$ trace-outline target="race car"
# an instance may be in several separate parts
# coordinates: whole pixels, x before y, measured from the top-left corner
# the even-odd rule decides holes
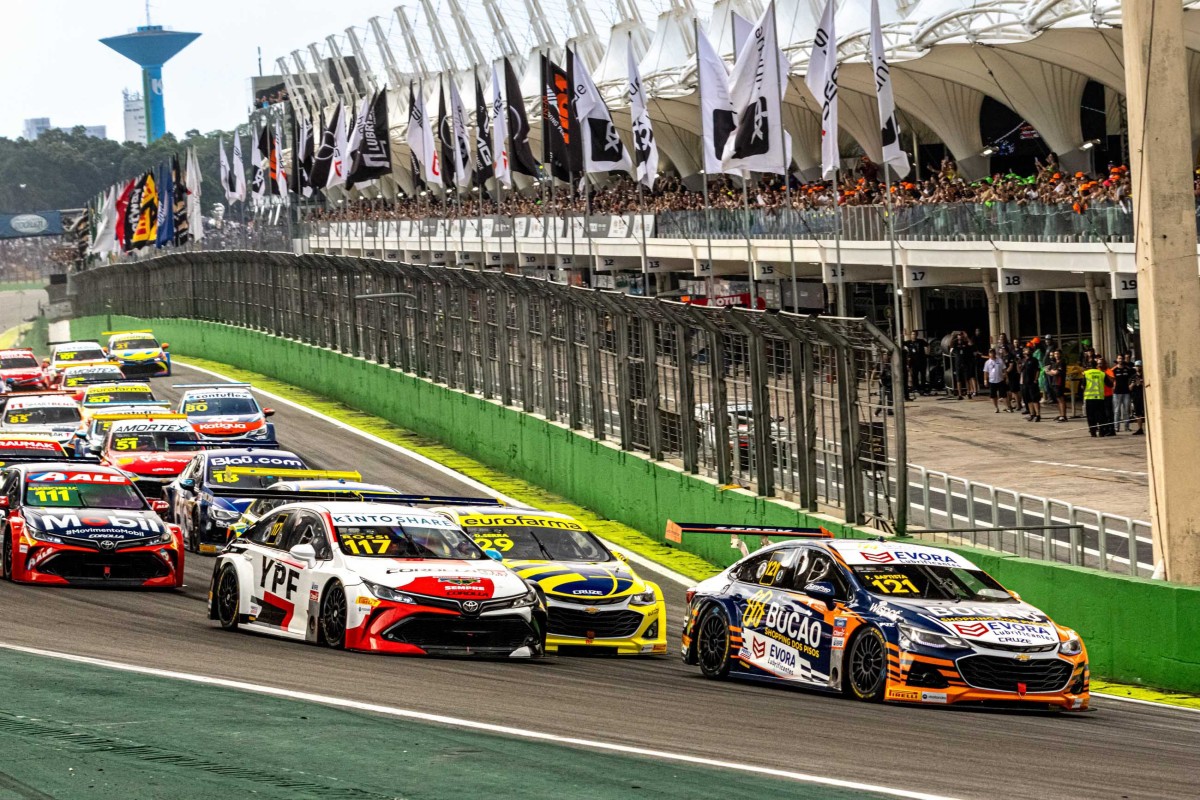
[[[611,551],[580,523],[567,515],[547,511],[486,507],[448,507],[435,509],[463,528],[481,548],[499,550],[505,564],[526,580],[536,584],[544,594],[548,611],[547,651],[579,648],[622,655],[666,654],[666,610],[662,592],[656,584],[642,580],[622,558]]]
[[[101,462],[119,469],[130,478],[147,498],[160,498],[165,485],[175,480],[202,447],[198,436],[182,415],[166,414],[150,418],[118,420],[112,423],[100,452]]]
[[[229,467],[258,467],[266,469],[301,470],[308,467],[299,456],[286,451],[237,448],[204,451],[196,454],[176,479],[163,487],[163,499],[168,503],[170,519],[181,526],[187,548],[197,553],[215,553],[230,539],[230,527],[238,521],[252,499],[244,491],[261,489],[279,481],[275,476],[230,472]]]
[[[209,617],[227,629],[244,629],[337,648],[391,654],[511,657],[538,657],[544,654],[545,612],[538,590],[483,552],[459,527],[442,515],[390,502],[303,501],[298,493],[297,501],[272,510],[217,556],[209,594]]]
[[[103,332],[102,335],[109,336],[107,350],[108,357],[121,367],[128,375],[167,376],[172,375],[170,354],[166,343],[159,343],[150,329],[141,331]]]
[[[43,389],[47,388],[46,379],[41,366],[33,351],[27,348],[0,349],[0,383],[4,383],[9,391],[22,391]]]
[[[43,363],[45,379],[49,386],[58,388],[62,371],[69,367],[99,365],[112,363],[97,341],[72,341],[66,342],[51,343],[51,355]]]
[[[231,537],[237,537],[268,512],[288,502],[287,495],[309,493],[322,495],[327,499],[337,498],[351,500],[364,498],[400,497],[402,493],[388,486],[360,482],[361,474],[355,471],[337,472],[314,470],[286,470],[236,467],[229,470],[234,473],[268,475],[277,479],[288,478],[266,487],[267,492],[277,496],[263,496],[254,500],[247,506],[240,519],[230,527]]]
[[[763,548],[687,592],[688,609],[683,628],[682,657],[709,678],[736,677],[837,692],[862,700],[944,705],[962,703],[1086,710],[1089,702],[1088,654],[1079,636],[1020,599],[963,556],[948,550],[908,543],[824,538],[821,533],[797,530],[793,533],[817,538],[789,540]]]
[[[179,402],[178,411],[187,416],[194,429],[204,438],[229,442],[243,442],[248,446],[276,442],[274,426],[265,420],[274,414],[273,409],[262,409],[251,392],[249,384],[239,383],[201,384],[179,385],[175,387],[185,390]]]
[[[32,432],[15,434],[0,433],[0,467],[7,466],[6,462],[14,460],[21,461],[33,458],[52,460],[64,459],[68,458],[65,450],[60,443],[51,436],[40,433]]]
[[[63,391],[72,395],[78,401],[82,400],[84,389],[90,384],[108,382],[120,382],[125,380],[125,374],[115,364],[98,364],[94,365],[75,367],[68,367],[62,370],[58,382],[58,388]]]
[[[180,532],[159,517],[125,475],[111,467],[63,461],[30,461],[7,466],[0,474],[0,563],[3,577],[15,582],[52,585],[108,586],[178,588],[184,583],[184,557]]]
[[[141,381],[126,381],[119,383],[105,383],[89,384],[84,387],[80,403],[86,416],[114,406],[150,406],[157,407],[162,411],[169,411],[169,401],[157,400],[149,384]]]
[[[101,453],[106,436],[113,423],[120,420],[173,418],[178,416],[168,410],[158,406],[137,405],[139,406],[106,406],[101,413],[92,414],[77,428],[74,439],[77,454],[89,453],[97,456]]]
[[[9,394],[0,421],[0,432],[13,433],[26,433],[32,430],[50,435],[66,449],[73,452],[75,448],[74,436],[82,421],[81,408],[71,397],[58,393]]]

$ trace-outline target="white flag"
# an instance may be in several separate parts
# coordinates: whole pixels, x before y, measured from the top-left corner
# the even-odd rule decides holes
[[[443,185],[442,177],[435,164],[436,156],[432,125],[426,113],[424,97],[419,83],[410,83],[408,129],[405,137],[418,167],[414,171],[414,177],[420,177],[428,186]]]
[[[900,143],[900,129],[896,113],[892,83],[886,57],[880,19],[878,0],[871,0],[871,53],[873,70],[875,77],[879,112],[882,147],[882,161],[895,171],[899,178],[904,178],[910,170],[909,160]]]
[[[273,147],[271,152],[273,176],[275,183],[276,194],[281,197],[286,206],[289,202],[289,190],[287,176],[284,166],[282,127],[281,120],[277,118],[275,122],[273,143]]]
[[[349,166],[347,135],[343,104],[339,102],[334,112],[331,128],[334,134],[333,139],[333,147],[327,180],[325,184],[326,188],[345,185]]]
[[[580,127],[584,174],[609,172],[615,170],[632,171],[633,164],[612,120],[611,115],[592,79],[583,60],[573,51],[568,51],[568,72],[574,82],[576,116]]]
[[[652,191],[657,177],[659,156],[648,110],[646,97],[633,47],[627,48],[629,76],[629,93],[633,141],[637,180]]]
[[[742,48],[749,37],[753,29],[753,23],[735,11],[731,11],[731,23],[733,43],[733,53],[735,57],[740,53]]]
[[[470,152],[470,143],[467,137],[467,128],[465,111],[457,84],[452,75],[448,76],[452,135],[454,142],[454,180],[456,185],[461,188],[470,188],[472,181],[472,176]]]
[[[503,80],[500,74],[498,63],[493,63],[492,84],[493,93],[492,110],[494,169],[494,177],[505,188],[511,188],[512,180],[508,154],[508,109],[503,92]]]
[[[368,92],[362,99],[351,127],[348,142],[346,160],[348,175],[356,157],[363,144],[365,137],[365,128],[367,117],[370,111],[373,99]],[[347,187],[357,185],[347,180]],[[368,185],[373,181],[368,181],[360,185]]]
[[[735,127],[735,115],[729,92],[729,76],[725,63],[704,33],[697,30],[698,77],[700,100],[702,141],[704,149],[704,171],[710,175],[726,172],[741,175],[741,170],[735,169],[725,170],[722,160],[725,145]]]
[[[195,242],[203,241],[204,235],[204,226],[201,208],[201,198],[202,178],[194,147],[188,150],[185,171],[185,183],[187,190],[185,206],[188,223],[188,232]]]
[[[805,81],[808,87],[822,107],[822,178],[829,179],[839,167],[837,81],[837,39],[835,25],[835,0],[826,0],[826,5],[816,32]]]
[[[782,123],[780,62],[775,19],[775,6],[772,0],[739,53],[731,78],[731,98],[737,114],[737,126],[726,142],[722,160],[725,169],[739,169],[782,174],[787,172],[785,141],[786,135]]]
[[[223,142],[223,137],[219,135],[218,143],[220,181],[227,202],[232,204],[233,200],[232,194],[234,190],[231,184],[230,175],[229,163]]]
[[[246,196],[246,185],[242,146],[239,132],[235,129],[233,141],[233,183],[234,191],[232,195],[226,197],[231,203],[233,200],[244,201]]]
[[[99,212],[99,218],[96,224],[96,236],[88,248],[88,254],[104,257],[117,250],[116,235],[116,190],[114,186],[103,193],[103,200]]]

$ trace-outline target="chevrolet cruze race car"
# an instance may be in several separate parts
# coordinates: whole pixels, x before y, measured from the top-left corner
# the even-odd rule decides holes
[[[157,400],[149,383],[138,381],[124,381],[126,382],[91,383],[84,387],[80,401],[86,415],[117,406],[156,406],[165,411],[169,409],[169,401]]]
[[[974,703],[1085,710],[1090,699],[1087,653],[1078,635],[1020,600],[963,556],[947,550],[907,543],[827,539],[823,541],[794,540],[763,548],[687,592],[688,610],[683,630],[682,653],[685,663],[697,665],[708,678],[738,677],[841,692],[862,700],[935,704]]]
[[[33,462],[6,467],[0,475],[0,559],[3,577],[16,582],[52,585],[90,585],[174,588],[183,584],[184,555],[179,530],[163,522],[125,475],[110,467],[72,462]]]
[[[31,349],[25,348],[0,350],[0,382],[5,383],[10,391],[34,390],[47,388],[46,380],[41,365]]]
[[[89,384],[121,382],[125,380],[125,374],[114,364],[97,364],[88,366],[74,367],[68,367],[62,370],[58,379],[58,388],[71,395],[78,401],[82,400],[84,391]]]
[[[160,344],[149,329],[144,331],[105,332],[101,335],[109,336],[107,350],[108,357],[117,364],[129,375],[171,376],[171,361],[167,343]]]
[[[26,394],[8,395],[0,421],[0,432],[11,433],[21,433],[33,430],[50,435],[67,449],[74,451],[74,436],[82,421],[81,407],[69,396],[57,393]]]
[[[52,343],[51,355],[44,363],[44,372],[48,386],[59,387],[62,371],[69,367],[99,365],[112,363],[97,341],[73,341],[67,342]]]
[[[160,498],[165,485],[174,481],[202,447],[199,437],[181,415],[166,414],[151,418],[114,421],[100,450],[101,463],[118,468],[133,481],[147,498]]]
[[[607,548],[579,522],[565,515],[545,511],[503,508],[446,507],[437,510],[462,527],[482,549],[499,551],[505,564],[542,590],[548,607],[547,650],[560,652],[565,648],[581,648],[624,655],[666,654],[666,606],[658,585],[641,579],[626,562]]]
[[[371,499],[392,498],[402,498],[402,492],[387,486],[360,482],[361,474],[357,472],[337,472],[314,470],[284,470],[249,468],[234,469],[238,473],[267,475],[277,478],[288,478],[266,487],[267,494],[254,500],[247,506],[240,519],[230,527],[231,537],[239,536],[259,519],[273,509],[290,502],[289,495],[318,495],[325,499],[357,500],[366,497]]]
[[[299,502],[277,507],[229,545],[217,558],[210,587],[209,616],[226,629],[243,628],[282,637],[360,651],[400,654],[511,657],[537,657],[544,652],[545,612],[538,592],[510,570],[488,557],[458,526],[441,515],[401,505],[371,502]]]
[[[274,426],[265,419],[274,414],[274,410],[261,408],[251,392],[249,384],[231,384],[206,384],[180,385],[175,388],[186,389],[179,403],[179,413],[185,414],[195,430],[204,438],[228,442],[243,442],[248,446],[276,443]]]
[[[195,553],[215,553],[230,539],[230,527],[239,520],[253,498],[244,490],[258,490],[277,482],[278,478],[271,475],[258,475],[231,470],[230,468],[256,468],[289,470],[306,469],[306,464],[296,454],[279,450],[223,449],[197,453],[176,479],[163,488],[163,498],[169,505],[170,519],[182,527],[186,546]]]

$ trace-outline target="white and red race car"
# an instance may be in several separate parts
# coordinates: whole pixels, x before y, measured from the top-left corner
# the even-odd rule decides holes
[[[538,657],[545,653],[546,606],[538,590],[496,560],[499,553],[482,551],[458,525],[444,517],[407,504],[479,503],[479,499],[405,497],[401,500],[314,502],[310,491],[259,519],[240,537],[231,541],[217,558],[210,586],[208,615],[225,629],[242,629],[339,648],[393,654],[508,657]]]

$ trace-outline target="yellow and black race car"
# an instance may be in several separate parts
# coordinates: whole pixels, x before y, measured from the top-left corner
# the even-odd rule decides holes
[[[611,551],[578,521],[559,513],[529,509],[450,507],[437,510],[461,526],[484,551],[498,551],[504,564],[541,589],[549,609],[547,651],[581,648],[623,655],[666,654],[666,612],[662,592],[656,584],[640,579],[623,557]]]

